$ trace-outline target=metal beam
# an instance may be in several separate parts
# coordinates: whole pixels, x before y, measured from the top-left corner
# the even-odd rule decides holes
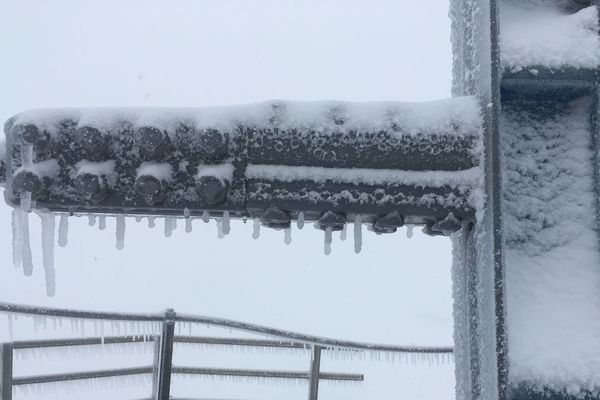
[[[312,346],[311,362],[310,368],[309,389],[309,393],[308,400],[317,400],[318,398],[319,387],[320,373],[321,351],[321,347],[317,345]]]
[[[153,384],[154,400],[169,400],[170,396],[173,350],[175,318],[175,312],[169,309],[165,314],[165,318],[161,335],[157,347],[158,353],[157,353]]]
[[[203,375],[216,376],[231,376],[246,377],[263,378],[286,379],[291,379],[310,380],[310,372],[294,371],[253,370],[243,369],[227,369],[209,368],[187,367],[173,367],[172,372],[174,374]],[[360,374],[326,373],[321,373],[319,377],[323,380],[346,381],[364,381],[364,375]]]
[[[153,374],[153,367],[137,367],[135,368],[127,368],[106,370],[83,372],[58,374],[21,377],[13,378],[12,386],[17,386],[37,384],[68,381],[92,379],[100,378],[136,375]]]

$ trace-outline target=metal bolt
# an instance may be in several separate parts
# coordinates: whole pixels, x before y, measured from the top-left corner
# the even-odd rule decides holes
[[[395,233],[400,226],[401,228],[404,224],[404,218],[396,211],[384,216],[378,219],[372,226],[373,231],[380,234],[385,233]]]
[[[163,200],[163,185],[161,181],[157,178],[153,176],[149,175],[142,175],[137,178],[135,184],[135,188],[136,192],[140,195],[143,201],[148,204],[154,204]]]
[[[265,226],[270,228],[279,229],[286,229],[290,227],[291,223],[291,219],[288,214],[288,213],[274,206],[271,206],[266,210],[261,217],[261,223]]]
[[[202,201],[208,205],[216,205],[222,203],[226,200],[230,185],[228,181],[224,179],[220,179],[213,176],[202,176],[197,181],[196,190]]]
[[[146,159],[152,160],[160,158],[163,154],[167,153],[168,138],[164,132],[154,127],[141,127],[135,131],[135,137],[138,143],[142,157]]]
[[[317,224],[318,228],[324,230],[327,228],[331,228],[332,231],[342,231],[346,223],[346,218],[345,214],[335,213],[331,211],[327,211],[318,219]]]
[[[18,193],[29,192],[32,194],[32,197],[36,197],[42,190],[42,183],[39,177],[31,171],[21,170],[14,175],[12,179],[12,188],[14,193]]]

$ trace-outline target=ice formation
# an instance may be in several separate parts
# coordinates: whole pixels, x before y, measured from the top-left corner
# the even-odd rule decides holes
[[[56,288],[54,262],[55,216],[51,214],[41,214],[42,238],[43,267],[45,272],[46,290],[48,296],[53,297],[55,294]]]
[[[69,227],[68,215],[64,214],[61,214],[60,217],[58,235],[58,242],[59,246],[63,247],[67,246],[68,242],[68,225]]]
[[[326,227],[324,231],[324,253],[325,255],[329,255],[331,254],[332,234],[332,228],[330,227]]]
[[[124,249],[125,241],[125,232],[126,224],[125,217],[124,215],[120,215],[116,217],[116,228],[115,232],[116,236],[116,247],[119,251],[120,250]]]
[[[360,215],[357,215],[354,220],[354,250],[356,254],[360,253],[362,248],[362,220]]]
[[[253,220],[253,231],[252,235],[253,239],[258,239],[260,236],[260,230],[261,224],[259,219],[257,218]]]

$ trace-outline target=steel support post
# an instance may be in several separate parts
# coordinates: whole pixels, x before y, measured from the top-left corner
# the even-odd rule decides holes
[[[166,311],[161,334],[157,342],[156,350],[155,367],[153,383],[153,400],[169,400],[170,396],[170,389],[174,338],[175,312],[171,309]]]
[[[321,346],[315,345],[312,348],[312,352],[310,372],[309,383],[309,400],[318,400],[318,394],[320,374],[320,370],[321,350],[322,350]]]
[[[7,343],[3,344],[0,344],[0,400],[12,400],[12,386],[13,364],[13,347],[11,343]]]

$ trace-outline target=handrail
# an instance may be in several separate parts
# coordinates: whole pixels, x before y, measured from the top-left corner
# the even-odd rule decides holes
[[[453,346],[403,346],[341,340],[300,333],[249,323],[213,317],[182,314],[174,317],[175,322],[203,324],[217,326],[247,332],[275,337],[327,348],[342,348],[375,351],[407,353],[444,354],[453,354]],[[0,303],[0,312],[27,314],[49,317],[70,318],[101,320],[149,322],[161,322],[165,320],[165,314],[143,314],[108,312],[86,311],[30,306],[8,303]]]

